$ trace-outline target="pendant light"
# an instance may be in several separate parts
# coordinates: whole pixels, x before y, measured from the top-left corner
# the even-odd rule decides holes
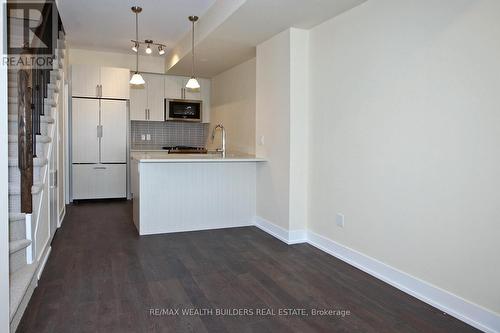
[[[139,54],[140,53],[136,52],[136,70],[131,79],[129,82],[132,85],[143,85],[146,83],[145,82],[138,70],[139,58]],[[138,15],[142,10],[142,8],[137,6],[133,6],[131,9],[134,14],[135,12],[136,20],[136,41],[138,41],[139,40],[138,35]]]
[[[197,89],[201,88],[199,83],[195,77],[195,66],[194,39],[194,35],[195,23],[198,19],[198,17],[196,16],[189,16],[188,18],[192,23],[192,75],[186,85],[186,88],[191,89]]]

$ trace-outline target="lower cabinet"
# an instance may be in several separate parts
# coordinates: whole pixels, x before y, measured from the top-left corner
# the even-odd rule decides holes
[[[73,164],[73,183],[73,199],[77,200],[82,199],[127,198],[126,164]]]

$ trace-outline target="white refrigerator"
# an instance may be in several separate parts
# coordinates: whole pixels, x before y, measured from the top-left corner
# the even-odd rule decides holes
[[[72,97],[72,196],[73,200],[88,199],[121,198],[127,198],[127,100],[113,100]]]

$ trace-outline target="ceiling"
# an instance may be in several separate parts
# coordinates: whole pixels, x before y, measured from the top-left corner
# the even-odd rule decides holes
[[[143,11],[139,16],[139,40],[150,39],[167,45],[165,58],[166,72],[172,74],[191,75],[191,25],[187,18],[190,14],[200,16],[196,32],[196,74],[201,77],[212,77],[234,66],[254,57],[257,45],[290,27],[308,29],[363,3],[368,0],[134,0],[57,0],[58,5],[65,28],[68,42],[72,48],[79,48],[132,53],[130,40],[135,38],[135,17],[129,7],[136,5],[143,7]],[[158,52],[153,52],[152,56],[158,56]]]
[[[365,0],[247,0],[203,40],[198,41],[196,45],[196,72],[199,77],[212,77],[255,56],[255,46],[290,27],[309,29],[325,21],[367,1]],[[178,61],[172,66],[168,65],[168,73],[183,75],[189,74],[191,65],[189,53],[178,57]],[[209,11],[215,9],[215,5]]]
[[[216,0],[80,0],[57,0],[58,6],[71,47],[80,48],[124,52],[132,52],[130,39],[135,39],[135,16],[129,8],[136,5],[141,6],[143,10],[139,17],[139,36],[140,40],[150,39],[167,45],[167,53],[184,36],[191,30],[191,24],[186,17],[190,15],[202,16]],[[154,51],[152,55],[158,55]]]

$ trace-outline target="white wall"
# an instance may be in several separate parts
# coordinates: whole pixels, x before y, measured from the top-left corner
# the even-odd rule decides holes
[[[309,69],[309,31],[291,28],[290,31],[290,173],[289,178],[290,186],[290,204],[289,206],[290,230],[305,230],[307,226],[308,200],[309,160],[308,156],[309,148],[309,83],[308,79]]]
[[[500,22],[498,18],[500,3],[496,0],[404,0],[372,0],[311,30],[310,38],[310,79],[311,143],[309,228],[313,231],[372,257],[476,304],[500,314],[500,268],[498,263],[500,250],[500,148]],[[337,211],[346,215],[346,224],[344,229],[335,226],[334,216]]]
[[[226,127],[227,143],[227,150],[251,154],[255,154],[255,138],[256,86],[256,59],[254,58],[230,69],[212,78],[211,89],[211,120],[210,133],[215,125],[221,123]],[[219,135],[213,144],[208,144],[209,149],[220,147],[220,137]]]
[[[259,165],[257,176],[257,216],[288,231],[306,230],[307,215],[308,149],[308,106],[309,101],[308,82],[308,45],[309,35],[308,31],[291,28],[257,46],[257,78],[256,82],[257,118],[256,134],[257,142],[257,156],[267,157],[268,163]]]
[[[269,162],[259,164],[257,172],[257,216],[273,223],[283,228],[289,229],[289,178],[290,172],[289,168],[290,162],[290,30],[287,30],[257,46],[256,75],[256,136],[257,140],[256,153],[259,157],[265,157]]]
[[[1,135],[0,144],[0,331],[5,332],[9,331],[9,239],[8,202],[8,114],[7,110],[8,106],[7,102],[8,90],[7,67],[0,64],[0,137]],[[4,45],[4,38],[6,30],[5,22],[4,18],[5,14],[4,12],[6,1],[0,0],[0,21],[2,32],[0,35],[0,45]]]
[[[70,46],[69,51],[69,60],[70,64],[90,64],[113,67],[128,68],[132,70],[136,70],[136,55],[131,51],[128,53],[121,53],[101,51],[81,49],[71,48]],[[139,71],[155,73],[165,73],[165,57],[147,56],[139,56]]]

